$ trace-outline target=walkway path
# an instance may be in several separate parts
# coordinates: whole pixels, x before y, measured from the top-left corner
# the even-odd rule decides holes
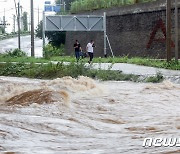
[[[155,75],[157,72],[161,72],[164,76],[179,76],[180,78],[180,72],[179,70],[175,71],[177,70],[172,70],[157,68],[153,67],[143,66],[132,64],[120,63],[116,63],[113,65],[110,63],[103,63],[99,64],[95,63],[94,65],[93,63],[93,68],[99,69],[97,68],[101,67],[101,69],[107,69],[112,66],[111,70],[119,70],[126,74],[144,75],[146,76],[147,74],[147,76],[151,75]]]
[[[133,64],[121,63],[117,63],[113,64],[109,63],[94,63],[90,66],[94,69],[101,69],[106,70],[108,69],[113,70],[117,70],[121,71],[126,74],[133,74],[143,76],[152,76],[157,74],[157,72],[160,72],[163,76],[168,78],[171,77],[176,78],[180,80],[180,70],[171,70],[159,68],[144,66],[137,65]],[[54,64],[56,64],[59,62],[55,61],[50,61]],[[70,64],[70,62],[64,62],[65,66],[66,65]],[[86,65],[87,66],[89,66],[88,62]],[[1,63],[6,63],[4,62],[0,62]],[[42,64],[40,63],[35,63],[38,64]],[[43,63],[46,64],[48,63]],[[15,61],[14,63],[16,63]]]

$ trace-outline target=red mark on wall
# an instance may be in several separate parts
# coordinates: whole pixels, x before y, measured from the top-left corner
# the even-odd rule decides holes
[[[162,19],[160,18],[157,22],[157,23],[152,32],[150,36],[150,39],[147,45],[147,49],[149,49],[151,46],[153,42],[153,41],[158,42],[166,42],[166,28],[164,23]],[[155,38],[156,34],[160,28],[163,33],[164,37],[162,38],[155,39],[157,38]],[[172,48],[173,47],[175,47],[175,45],[173,41],[171,43]]]

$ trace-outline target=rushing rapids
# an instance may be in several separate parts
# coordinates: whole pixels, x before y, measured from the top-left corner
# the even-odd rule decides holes
[[[179,153],[179,147],[161,147],[157,148],[153,147],[142,147],[144,139],[149,137],[156,138],[161,137],[166,138],[179,137],[180,133],[180,85],[167,81],[157,84],[147,83],[117,82],[113,81],[109,82],[105,82],[95,81],[86,77],[79,77],[79,79],[75,79],[68,77],[52,80],[37,80],[21,78],[0,77],[0,152],[8,152],[17,153],[19,152],[32,154],[33,153],[97,153],[169,153]]]

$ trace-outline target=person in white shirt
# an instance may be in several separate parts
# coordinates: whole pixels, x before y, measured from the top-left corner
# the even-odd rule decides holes
[[[89,62],[89,65],[91,63],[93,59],[93,55],[94,51],[93,48],[95,47],[94,42],[92,39],[87,45],[86,48],[87,53],[88,52],[90,59],[88,62]]]

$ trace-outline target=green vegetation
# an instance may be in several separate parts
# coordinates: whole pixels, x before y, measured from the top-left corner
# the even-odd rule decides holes
[[[45,35],[48,39],[49,43],[58,48],[62,43],[64,46],[66,37],[66,32],[63,32],[59,31],[61,32],[53,31],[47,31],[46,30]],[[36,36],[37,37],[41,39],[42,39],[42,29],[43,23],[41,20],[40,22],[36,28],[35,32],[37,33],[35,34]]]
[[[5,33],[4,27],[0,26],[0,34],[3,34]],[[1,35],[0,36],[1,38]]]
[[[66,12],[67,11],[69,11],[71,6],[71,3],[76,0],[63,0],[66,4],[65,7]],[[59,4],[63,1],[57,0],[55,0],[56,5],[57,4]],[[63,8],[62,7],[63,11],[65,10]]]
[[[35,36],[41,39],[42,39],[42,32],[43,28],[42,30],[43,26],[43,21],[41,20],[39,24],[37,26],[35,30]]]
[[[58,63],[57,65],[51,64],[53,63],[36,65],[32,63],[30,64],[19,63],[15,64],[9,63],[5,63],[7,64],[0,64],[0,75],[7,76],[27,77],[31,78],[48,79],[60,78],[66,76],[70,76],[76,78],[79,76],[87,76],[95,79],[99,79],[104,81],[109,80],[114,80],[119,81],[123,80],[132,81],[138,81],[138,78],[140,78],[136,75],[126,75],[119,71],[103,70],[94,70],[89,67],[86,67],[84,63],[70,63],[69,65],[65,65],[62,63]]]
[[[99,63],[99,65],[103,62],[108,62],[112,63],[112,65],[107,69],[109,70],[93,69],[90,65],[86,66],[87,60],[88,59],[83,59],[78,63],[76,63],[76,61],[74,57],[66,57],[62,56],[54,57],[50,57],[53,55],[58,55],[63,53],[62,48],[60,49],[54,47],[50,45],[49,45],[45,47],[45,49],[46,59],[42,58],[38,59],[30,57],[27,57],[25,53],[22,51],[18,49],[16,49],[12,51],[7,52],[6,54],[0,55],[0,62],[2,59],[2,62],[6,61],[8,63],[1,63],[0,66],[0,75],[7,76],[29,77],[29,78],[52,79],[60,77],[69,76],[76,78],[81,75],[90,77],[95,79],[99,79],[104,81],[108,80],[125,81],[130,81],[139,82],[137,81],[153,82],[155,83],[163,81],[163,77],[161,73],[157,73],[157,75],[155,76],[140,79],[140,76],[131,74],[123,74],[122,71],[115,71],[111,70],[112,67],[114,62],[128,62],[128,60],[132,60],[130,61],[133,62],[141,64],[152,64],[146,60],[142,58],[130,58],[126,57],[118,58],[111,59],[113,58],[95,58],[94,61]],[[54,64],[50,62],[47,58],[54,61],[60,61],[56,64]],[[63,63],[64,62],[71,62],[68,65]],[[168,66],[174,67],[175,64],[172,64],[172,66],[169,64]],[[35,62],[40,62],[36,65]],[[16,63],[10,63],[12,62],[18,62]],[[153,60],[148,59],[150,60],[148,61],[153,61]],[[156,61],[161,62],[161,61],[156,60]],[[156,63],[154,62],[154,64],[158,64]],[[177,66],[179,66],[178,63]]]
[[[107,58],[95,58],[94,61],[95,62],[112,63],[124,63],[135,64],[145,66],[147,66],[161,68],[176,70],[180,70],[180,62],[178,63],[177,63],[173,60],[170,62],[168,64],[166,60],[161,60],[148,58],[136,57],[131,57],[125,56],[123,57]]]
[[[43,50],[43,54],[45,58],[45,59],[49,59],[54,56],[63,56],[64,54],[64,46],[62,43],[61,45],[58,49],[57,47],[50,45],[52,44],[49,44],[45,46]]]
[[[28,22],[27,15],[28,13],[27,12],[23,12],[22,18],[23,24],[23,31],[28,31]]]
[[[94,58],[93,61],[95,63],[125,63],[141,65],[145,66],[149,66],[153,67],[169,69],[174,70],[180,70],[180,61],[179,63],[175,63],[175,61],[174,61],[167,63],[166,60],[162,60],[146,58],[136,57],[129,58],[128,56],[123,56],[125,57],[106,58]],[[32,63],[30,62],[37,63],[47,63],[51,61],[66,62],[76,62],[76,61],[75,57],[65,56],[48,57],[49,59],[42,58],[24,57],[12,57],[8,56],[0,55],[0,62],[27,62]],[[88,62],[88,58],[86,58],[82,60],[85,62]],[[61,52],[62,51],[58,52],[61,53]]]
[[[82,11],[89,11],[98,9],[107,8],[108,8],[116,6],[131,5],[137,3],[150,2],[155,1],[157,0],[76,0],[71,3],[71,13],[76,13]]]
[[[45,34],[46,38],[48,39],[49,43],[57,48],[63,44],[63,45],[65,44],[66,36],[66,32],[64,31],[46,31]],[[39,24],[37,26],[35,32],[36,32],[35,36],[41,39],[42,39],[42,33],[43,25],[43,21],[41,20]],[[61,8],[61,12],[57,13],[56,14],[56,15],[61,14],[66,14],[66,12],[64,12],[63,8]],[[54,2],[58,5],[60,2],[61,1],[57,0]],[[67,4],[66,7],[70,2],[69,0],[65,0],[66,4]]]
[[[148,82],[158,83],[163,81],[164,79],[163,75],[159,72],[157,72],[156,76],[147,77],[145,81]]]
[[[79,76],[86,76],[94,79],[98,79],[104,81],[110,80],[121,81],[125,81],[142,82],[140,81],[147,82],[159,82],[163,81],[163,76],[160,75],[162,74],[157,74],[155,77],[141,78],[137,75],[129,74],[124,74],[120,71],[107,70],[103,70],[99,69],[100,70],[95,70],[90,67],[87,67],[84,62],[80,63],[73,63],[73,62],[68,65],[64,65],[63,63],[54,64],[50,63],[46,64],[41,64],[37,65],[33,63],[29,64],[21,63],[14,64],[10,63],[0,64],[0,75],[6,76],[25,77],[31,78],[46,79],[51,79],[60,78],[66,76],[70,76],[74,78],[76,78]]]
[[[7,51],[6,50],[6,54],[4,54],[4,57],[16,57],[14,58],[19,57],[26,57],[27,56],[26,53],[19,49],[16,49]]]

